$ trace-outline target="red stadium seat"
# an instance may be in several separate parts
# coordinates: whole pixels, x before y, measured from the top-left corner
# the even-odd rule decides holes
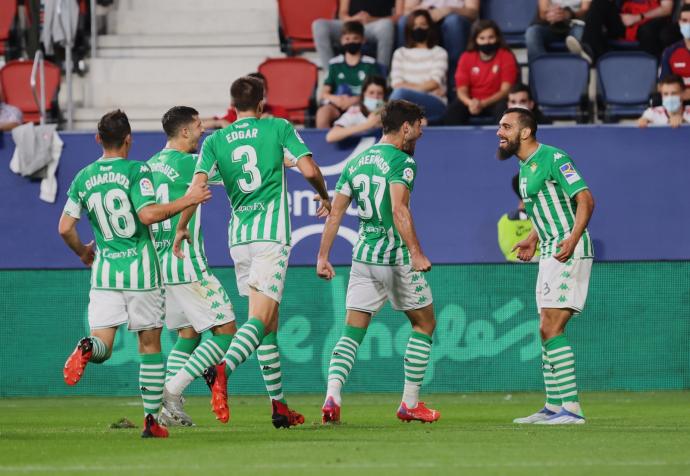
[[[40,119],[40,110],[34,99],[30,84],[31,73],[33,62],[26,60],[16,60],[6,63],[0,70],[0,86],[4,94],[6,103],[16,106],[24,113],[24,121],[38,123]],[[50,112],[60,84],[61,74],[59,67],[52,63],[45,61],[46,96],[44,100],[46,108],[46,112]],[[37,87],[40,92],[40,78],[37,78]]]
[[[282,58],[267,59],[258,67],[258,71],[266,77],[267,87],[269,92],[268,103],[276,106],[280,106],[288,110],[290,120],[297,123],[304,124],[306,120],[310,102],[317,84],[317,67],[311,62],[303,58],[288,57]]]
[[[278,0],[280,23],[283,35],[286,42],[286,53],[290,55],[299,53],[305,51],[313,51],[315,48],[312,32],[312,24],[314,20],[322,18],[331,19],[335,18],[337,12],[338,4],[338,0]]]
[[[6,50],[6,43],[10,37],[10,33],[17,11],[17,0],[0,0],[0,55],[4,54]]]

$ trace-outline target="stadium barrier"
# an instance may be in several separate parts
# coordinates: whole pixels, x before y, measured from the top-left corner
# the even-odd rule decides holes
[[[690,349],[687,344],[690,328],[690,262],[612,262],[594,264],[588,303],[582,315],[574,318],[567,332],[577,353],[578,382],[582,390],[661,390],[690,388]],[[536,264],[467,264],[435,266],[427,276],[434,298],[438,322],[430,366],[425,381],[424,392],[529,391],[543,389],[535,295]],[[138,394],[136,335],[120,329],[112,358],[102,365],[91,364],[77,387],[69,387],[62,381],[62,366],[78,339],[88,331],[86,316],[90,275],[87,270],[4,270],[0,272],[0,298],[3,320],[0,330],[0,397],[60,395],[134,395]],[[288,270],[279,335],[286,393],[324,392],[330,353],[342,330],[348,267],[339,267],[332,283],[317,279],[313,267],[293,267]],[[403,355],[410,328],[404,316],[387,306],[375,318],[357,357],[357,362],[346,387],[347,392],[400,392],[403,380]],[[228,387],[233,394],[263,394],[264,388],[255,357],[235,371]],[[240,323],[246,321],[247,301],[237,295],[232,268],[219,268],[214,271],[229,292]],[[167,329],[163,336],[163,352],[170,352],[175,337]],[[188,389],[190,394],[208,393],[199,380]]]

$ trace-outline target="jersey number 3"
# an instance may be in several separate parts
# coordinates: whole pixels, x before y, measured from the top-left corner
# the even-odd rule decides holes
[[[369,176],[365,174],[360,174],[353,177],[352,184],[358,191],[358,208],[359,216],[363,219],[371,219],[374,215],[374,210],[379,220],[381,219],[380,207],[383,200],[386,187],[386,178],[377,175]],[[374,203],[372,208],[371,185],[372,181],[376,189],[373,198]]]
[[[262,181],[259,169],[256,167],[257,163],[257,154],[255,148],[249,145],[242,145],[233,150],[232,155],[232,162],[243,162],[242,166],[242,170],[245,174],[249,174],[249,181],[245,178],[241,178],[237,181],[240,188],[244,193],[249,193],[254,191],[261,185]]]

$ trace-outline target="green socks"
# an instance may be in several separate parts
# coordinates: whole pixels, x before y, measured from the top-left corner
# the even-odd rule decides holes
[[[226,363],[226,374],[229,375],[253,353],[259,345],[263,339],[265,330],[264,325],[260,320],[252,317],[237,331],[232,342],[225,355],[224,359]]]
[[[199,344],[201,337],[199,336],[190,339],[179,336],[168,357],[167,362],[166,378],[165,379],[166,383],[175,376],[182,367],[186,364],[192,353]]]
[[[277,336],[275,332],[271,332],[263,337],[261,344],[257,350],[257,357],[265,385],[268,393],[271,400],[278,400],[285,404],[287,403],[282,392],[282,377],[280,357],[277,341]]]
[[[166,388],[169,393],[176,395],[180,395],[188,385],[192,383],[194,379],[202,375],[205,369],[220,363],[234,336],[227,334],[217,334],[207,339],[199,345],[195,349],[180,372],[166,382]]]
[[[553,377],[557,386],[559,394],[563,407],[570,412],[582,415],[582,412],[579,403],[575,371],[575,360],[573,351],[568,339],[562,334],[544,342],[544,347],[546,351],[546,355],[551,368]]]
[[[558,387],[555,377],[554,377],[552,368],[546,353],[546,349],[542,346],[542,368],[545,386],[546,396],[546,402],[545,406],[548,410],[556,412],[559,411],[562,404]]]
[[[145,415],[151,414],[155,416],[161,408],[165,374],[163,354],[159,353],[154,354],[140,354],[141,361],[139,377],[139,382]]]
[[[329,367],[327,394],[326,399],[332,397],[337,405],[341,405],[342,398],[341,395],[342,388],[347,379],[355,361],[357,351],[365,336],[367,329],[346,325],[342,336],[334,347]]]
[[[405,380],[402,400],[408,408],[416,408],[419,398],[419,393],[430,358],[432,343],[432,338],[425,334],[419,332],[413,331],[409,339],[404,358],[404,364]]]

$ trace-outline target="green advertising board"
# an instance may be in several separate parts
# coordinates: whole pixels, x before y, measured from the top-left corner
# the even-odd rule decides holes
[[[579,386],[583,390],[636,390],[681,389],[690,387],[690,262],[636,262],[632,263],[595,263],[585,312],[573,319],[567,331],[576,351]],[[432,360],[425,381],[425,392],[529,391],[542,389],[538,319],[534,298],[537,266],[524,264],[438,265],[427,276],[433,292],[438,324],[434,337]],[[69,388],[62,380],[62,365],[79,338],[89,332],[86,317],[89,287],[88,270],[36,271],[0,270],[0,294],[2,298],[2,325],[0,329],[0,396],[79,395],[134,395],[138,393],[138,358],[135,334],[120,329],[112,358],[102,365],[90,365],[78,386]],[[330,353],[342,330],[349,267],[337,268],[337,277],[329,283],[318,279],[312,267],[290,267],[281,312],[281,325],[279,333],[285,390],[292,393],[324,392]],[[346,388],[347,392],[399,392],[403,386],[403,352],[411,328],[404,315],[386,306],[374,319],[357,357],[357,361]],[[229,383],[230,394],[261,394],[265,389],[254,357],[236,371]],[[231,296],[240,324],[246,320],[247,302],[237,294],[232,267],[214,270]],[[176,335],[166,330],[163,335],[163,352],[171,350]],[[204,384],[195,381],[189,393],[207,393]]]

